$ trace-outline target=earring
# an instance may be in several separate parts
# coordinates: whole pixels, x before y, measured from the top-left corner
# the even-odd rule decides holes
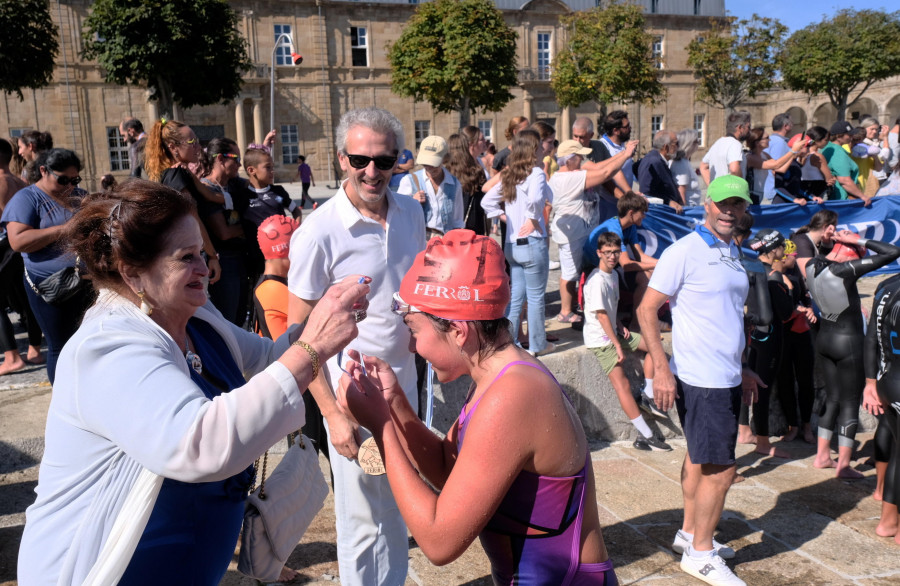
[[[153,308],[145,299],[145,293],[142,289],[137,292],[141,303],[140,306],[141,311],[148,316],[152,315]]]

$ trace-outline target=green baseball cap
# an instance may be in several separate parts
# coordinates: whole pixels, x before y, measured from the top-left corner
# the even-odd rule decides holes
[[[746,180],[731,174],[727,174],[716,178],[709,184],[707,191],[708,197],[714,202],[719,202],[732,197],[738,197],[752,203],[749,193],[749,186]]]

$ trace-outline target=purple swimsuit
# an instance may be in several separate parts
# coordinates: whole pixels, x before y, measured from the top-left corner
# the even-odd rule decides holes
[[[611,560],[602,563],[580,564],[580,542],[587,473],[590,455],[588,451],[583,469],[575,476],[557,477],[543,476],[522,470],[513,482],[498,508],[480,535],[480,541],[491,562],[494,584],[511,585],[555,584],[573,586],[590,584],[608,586],[618,585]],[[466,412],[467,403],[463,406],[459,420],[457,450],[461,450],[469,420],[489,388]],[[503,376],[512,365],[524,365],[539,369],[553,377],[551,373],[539,365],[524,361],[515,361],[505,366],[490,385]]]

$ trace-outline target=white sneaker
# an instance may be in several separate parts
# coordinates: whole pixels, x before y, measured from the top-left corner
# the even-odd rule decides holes
[[[687,538],[682,530],[678,530],[671,547],[677,553],[682,553],[693,543],[693,537],[690,539]],[[726,559],[731,559],[735,557],[735,550],[728,546],[718,542],[713,538],[713,547],[721,558]]]
[[[548,266],[549,270],[555,270],[559,269],[561,265],[559,261],[550,260]]]
[[[735,575],[719,555],[706,556],[701,560],[697,560],[691,557],[686,549],[682,555],[680,566],[682,570],[700,580],[714,586],[746,586],[746,583]]]

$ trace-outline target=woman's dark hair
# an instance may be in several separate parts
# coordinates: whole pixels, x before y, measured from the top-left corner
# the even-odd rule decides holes
[[[202,169],[201,173],[201,177],[205,177],[211,173],[215,163],[216,158],[220,155],[230,154],[236,150],[239,152],[239,148],[236,142],[230,138],[219,137],[211,140],[208,144],[200,159]]]
[[[821,230],[830,225],[837,225],[838,219],[838,214],[831,210],[825,209],[817,212],[812,216],[808,224],[797,229],[793,234],[798,234],[807,233],[811,231],[816,231]]]
[[[121,292],[125,285],[117,267],[120,262],[137,269],[147,269],[161,253],[169,232],[177,220],[192,214],[194,204],[191,199],[172,189],[155,182],[133,179],[111,190],[85,196],[80,208],[68,223],[62,240],[69,243],[69,247],[85,264],[92,278],[95,290],[105,286]]]
[[[53,148],[53,142],[52,135],[48,132],[43,132],[35,130],[24,132],[18,139],[38,152],[49,150]]]
[[[748,212],[746,212],[736,220],[733,232],[733,235],[739,238],[747,238],[751,233],[754,222],[754,217]]]
[[[486,181],[483,169],[475,160],[469,151],[469,142],[462,133],[451,135],[448,139],[448,155],[445,161],[445,166],[452,175],[460,181],[464,193],[470,195],[481,194],[481,189]]]
[[[813,126],[806,131],[807,136],[814,142],[817,142],[828,136],[828,130],[821,126]]]
[[[517,193],[516,187],[527,179],[535,165],[535,156],[542,140],[537,131],[529,128],[521,131],[514,137],[511,147],[506,167],[502,170],[501,187],[502,200],[507,204],[515,201]]]
[[[477,339],[478,355],[479,361],[484,361],[496,352],[505,348],[513,342],[510,333],[510,322],[506,317],[493,320],[466,320],[473,328]],[[435,330],[440,333],[446,333],[450,331],[452,321],[437,317],[430,314],[423,313],[431,322]]]
[[[298,162],[301,163],[305,163],[306,159],[306,157],[302,155],[298,155]]]
[[[100,183],[102,190],[106,191],[114,188],[118,184],[114,176],[110,174],[106,174],[101,177]]]
[[[765,128],[762,126],[758,126],[753,128],[749,131],[748,135],[745,139],[746,144],[749,150],[752,152],[754,151],[756,147],[765,135]]]
[[[34,162],[34,169],[39,173],[40,168],[43,167],[58,172],[62,172],[74,166],[79,172],[82,170],[82,164],[78,156],[71,150],[60,148],[54,148],[40,153]]]

